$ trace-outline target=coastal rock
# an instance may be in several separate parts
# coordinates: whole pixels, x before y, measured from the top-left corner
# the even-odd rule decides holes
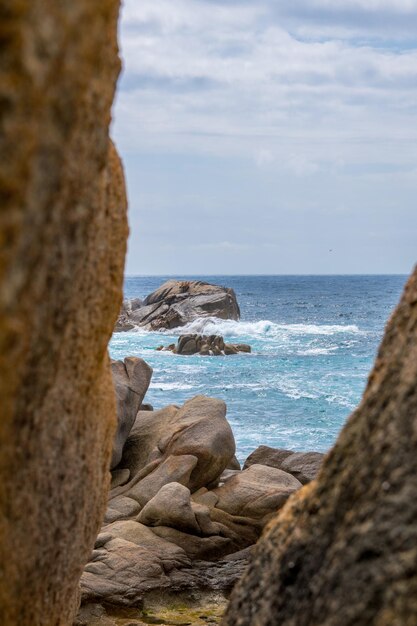
[[[188,401],[179,409],[173,406],[158,411],[148,412],[139,412],[131,434],[126,443],[124,456],[119,466],[129,468],[132,476],[152,462],[161,463],[170,457],[194,456],[197,460],[186,486],[192,491],[210,484],[217,480],[235,455],[235,443],[232,431],[226,419],[226,406],[223,401],[203,396],[198,396]]]
[[[281,466],[281,469],[295,476],[302,484],[306,484],[315,479],[318,475],[324,460],[324,454],[317,452],[297,452],[288,456],[283,462]]]
[[[6,626],[71,625],[78,598],[78,582],[104,514],[109,478],[109,466],[116,414],[107,347],[122,300],[123,267],[127,234],[126,203],[122,166],[107,133],[119,64],[116,40],[118,0],[60,2],[33,0],[1,4],[2,60],[0,67],[1,134],[0,217],[0,528],[0,623]]]
[[[335,446],[326,457],[317,480],[304,487],[288,501],[255,548],[249,567],[234,591],[223,624],[227,626],[252,626],[254,614],[258,626],[305,624],[309,626],[391,626],[395,624],[417,624],[417,544],[416,537],[417,501],[417,268],[407,283],[400,303],[389,322],[362,400],[342,431]]]
[[[133,498],[142,506],[154,498],[161,488],[170,483],[177,482],[185,486],[189,485],[191,481],[191,475],[198,462],[197,457],[191,454],[183,454],[181,455],[170,455],[162,462],[155,467],[151,464],[152,471],[150,472],[133,486],[129,490],[129,497]]]
[[[136,298],[128,300],[124,300],[122,305],[116,325],[114,330],[117,332],[124,331],[128,331],[134,329],[135,326],[136,325],[129,321],[129,318],[135,311],[143,306],[143,301],[139,298]]]
[[[293,454],[293,451],[284,449],[277,449],[265,445],[261,445],[252,452],[244,462],[243,469],[246,469],[254,464],[259,464],[280,469],[284,460],[289,456]]]
[[[145,526],[135,521],[126,520],[106,526],[106,536],[102,547],[95,549],[82,577],[82,589],[84,602],[98,602],[126,606],[135,606],[142,600],[145,593],[155,589],[161,590],[170,586],[170,581],[167,575],[172,569],[190,566],[190,561],[183,550],[174,544],[159,537]]]
[[[316,478],[323,462],[324,454],[317,452],[294,452],[290,450],[282,449],[276,449],[266,446],[259,446],[245,461],[243,469],[247,468],[254,464],[259,464],[280,469],[296,477],[302,484],[306,484]]]
[[[125,303],[120,313],[115,330],[130,330],[136,326],[144,327],[150,330],[167,329],[180,327],[200,317],[213,317],[223,319],[239,320],[240,312],[235,293],[232,289],[210,284],[202,281],[191,280],[187,281],[169,280],[155,291],[146,297],[141,306],[137,304]]]
[[[198,535],[201,531],[191,506],[191,495],[190,490],[181,484],[176,482],[171,482],[160,489],[155,497],[148,502],[139,515],[137,519],[140,522],[148,526],[171,526],[185,532],[190,532]]]
[[[151,590],[172,592],[177,589],[218,589],[225,593],[242,570],[241,556],[236,558],[236,566],[222,561],[230,554],[238,553],[255,543],[268,519],[284,502],[290,493],[302,486],[293,476],[276,469],[255,465],[242,472],[236,458],[233,434],[225,417],[226,407],[222,401],[198,395],[180,407],[172,406],[153,412],[139,411],[134,425],[124,447],[121,461],[112,476],[115,488],[111,491],[104,525],[96,543],[92,558],[81,580],[83,604],[99,602],[128,606],[144,601]],[[216,566],[208,565],[208,561],[216,561]],[[166,544],[175,549],[167,552]]]
[[[179,355],[191,355],[195,354],[215,356],[235,354],[242,352],[251,353],[251,347],[247,344],[225,344],[224,339],[221,335],[210,335],[191,334],[187,335],[181,335],[178,340],[177,345],[171,343],[168,347],[160,346],[155,350],[167,350]]]
[[[215,507],[232,515],[256,519],[261,519],[282,507],[290,495],[301,487],[301,483],[293,476],[281,470],[260,465],[252,465],[251,467],[232,476],[221,486],[213,490],[218,499]]]
[[[111,366],[114,386],[116,395],[117,417],[117,428],[113,446],[111,465],[111,469],[117,466],[121,459],[123,447],[134,423],[151,380],[153,370],[144,360],[136,357],[128,357],[121,361],[112,361]]]

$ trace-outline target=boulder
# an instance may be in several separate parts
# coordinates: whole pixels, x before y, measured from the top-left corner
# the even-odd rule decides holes
[[[417,268],[407,284],[399,305],[389,322],[360,405],[347,422],[334,447],[326,457],[318,477],[289,500],[255,548],[249,567],[234,591],[223,622],[224,626],[252,626],[255,614],[257,626],[304,624],[310,626],[392,626],[396,624],[417,625],[417,422]]]
[[[261,465],[252,465],[247,469],[237,473],[229,478],[223,485],[213,490],[217,498],[216,508],[233,515],[258,519],[264,518],[282,507],[290,495],[301,487],[301,483],[293,476],[281,470]]]
[[[248,456],[243,465],[243,469],[246,469],[254,464],[259,464],[280,469],[284,460],[288,457],[293,454],[293,451],[284,449],[277,449],[265,445],[261,445]]]
[[[316,478],[324,459],[324,454],[317,452],[295,452],[284,449],[277,449],[266,446],[259,446],[245,461],[243,469],[247,468],[254,464],[259,464],[277,468],[289,473],[296,477],[302,484],[306,484]]]
[[[152,330],[167,328],[171,329],[182,326],[198,318],[205,317],[211,317],[236,320],[240,319],[240,311],[233,289],[210,284],[202,281],[191,280],[187,281],[169,280],[151,294],[146,297],[142,305],[134,309],[126,305],[122,308],[115,330],[130,329],[135,326],[140,326]]]
[[[189,489],[177,482],[171,482],[161,488],[158,492],[144,507],[138,517],[138,521],[148,526],[170,526],[186,532],[197,534],[201,532],[194,513],[191,506],[191,495]]]
[[[124,361],[114,360],[111,365],[112,369],[113,382],[116,394],[117,418],[117,428],[113,446],[111,465],[111,469],[115,468],[121,460],[122,456],[123,447],[134,423],[151,380],[153,370],[144,360],[136,357],[126,357]]]
[[[126,443],[124,456],[119,466],[128,468],[133,476],[148,464],[155,461],[161,463],[171,456],[195,456],[197,462],[186,484],[191,491],[210,484],[219,479],[222,472],[232,460],[235,454],[235,444],[232,431],[226,419],[226,406],[223,401],[203,396],[198,396],[188,401],[179,409],[173,405],[159,411],[147,412],[139,412],[131,434]],[[152,483],[152,476],[148,481]]]
[[[319,473],[325,455],[318,452],[297,452],[288,456],[283,462],[281,466],[281,469],[295,476],[302,484],[306,484],[315,479]]]
[[[154,460],[160,461],[162,456],[158,447],[159,440],[163,438],[168,430],[174,428],[175,418],[178,411],[178,406],[170,405],[162,409],[150,412],[146,411],[139,411],[129,436],[124,446],[122,460],[119,466],[129,469],[132,477],[136,476],[138,472]]]
[[[107,347],[122,300],[123,269],[127,235],[126,202],[122,167],[108,132],[116,80],[120,67],[116,40],[118,0],[57,2],[46,0],[3,3],[1,11],[2,44],[0,74],[1,127],[0,140],[1,169],[0,184],[0,486],[0,624],[14,626],[71,624],[78,601],[78,581],[90,553],[106,507],[112,441],[115,427],[115,407]]]
[[[241,343],[237,344],[228,344],[230,345],[236,349],[239,352],[251,353],[251,346],[248,344]]]
[[[173,482],[177,482],[185,486],[190,484],[191,480],[191,475],[197,464],[198,460],[195,455],[170,455],[143,478],[128,490],[129,497],[134,498],[142,507],[153,498],[163,486]]]

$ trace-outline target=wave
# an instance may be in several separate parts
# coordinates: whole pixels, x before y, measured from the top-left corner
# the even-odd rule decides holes
[[[160,382],[154,381],[149,385],[149,389],[154,389],[162,391],[186,390],[196,389],[196,385],[186,384],[188,383],[170,382]]]
[[[331,354],[339,349],[339,347],[337,346],[334,346],[326,348],[321,348],[317,347],[299,351],[296,353],[300,356],[318,356],[327,355]]]
[[[207,318],[197,318],[185,326],[176,328],[164,332],[167,334],[173,335],[178,334],[220,334],[226,337],[242,337],[269,338],[281,337],[285,335],[299,336],[312,335],[324,335],[328,336],[341,333],[350,334],[364,334],[356,325],[328,325],[306,324],[280,324],[267,320],[262,320],[255,322],[224,320],[212,317]]]

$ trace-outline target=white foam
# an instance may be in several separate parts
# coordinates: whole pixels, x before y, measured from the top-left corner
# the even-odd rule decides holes
[[[175,382],[151,382],[149,389],[157,389],[163,391],[184,390],[188,390],[193,389],[196,387],[190,384]]]
[[[337,350],[338,350],[338,346],[333,346],[335,347],[321,348],[312,348],[301,351],[298,352],[298,355],[303,356],[315,356],[328,355],[332,353]]]
[[[224,320],[211,317],[206,318],[198,318],[185,326],[166,331],[167,334],[192,334],[196,333],[203,334],[220,334],[226,337],[232,336],[237,337],[274,338],[283,338],[287,336],[322,335],[332,335],[341,333],[352,334],[362,334],[357,325],[327,325],[305,324],[279,324],[266,320],[262,320],[255,322]]]
[[[317,399],[320,395],[317,393],[313,393],[305,388],[305,385],[301,390],[300,387],[304,382],[288,378],[284,379],[281,379],[275,382],[275,386],[285,395],[290,398],[296,400],[304,398],[307,399]]]

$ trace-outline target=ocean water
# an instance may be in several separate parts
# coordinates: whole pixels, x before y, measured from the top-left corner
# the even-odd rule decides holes
[[[237,322],[212,319],[200,319],[177,331],[147,332],[141,329],[131,332],[114,334],[110,344],[111,357],[141,356],[155,369],[146,400],[157,409],[172,403],[180,404],[197,394],[205,394],[223,399],[227,405],[227,416],[235,435],[239,460],[243,460],[260,444],[297,450],[313,450],[326,451],[334,442],[346,419],[359,402],[387,320],[399,298],[407,276],[229,276],[181,277],[176,278],[196,278],[231,287],[235,290],[241,310],[241,320]],[[179,333],[198,332],[209,334],[222,334],[228,342],[244,342],[252,345],[252,353],[221,357],[180,356],[154,350],[158,345],[176,342]],[[140,277],[125,278],[125,298],[144,297],[170,277]]]

